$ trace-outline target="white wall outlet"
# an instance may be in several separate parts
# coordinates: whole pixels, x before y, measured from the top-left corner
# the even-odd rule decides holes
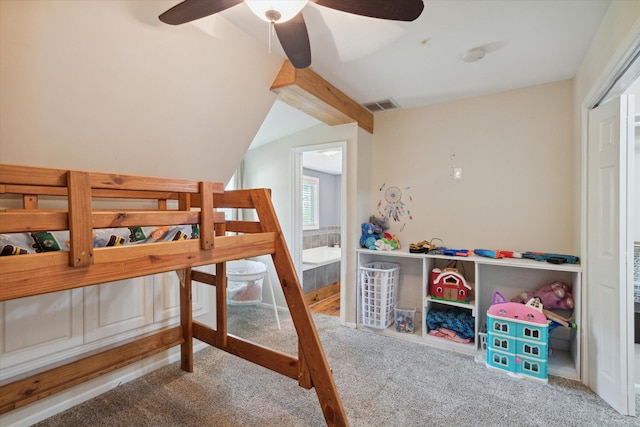
[[[462,168],[458,167],[457,167],[453,169],[453,178],[457,180],[461,180],[462,178]]]

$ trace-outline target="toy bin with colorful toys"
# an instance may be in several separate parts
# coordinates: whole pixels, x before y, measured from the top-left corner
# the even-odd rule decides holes
[[[415,321],[416,308],[408,309],[396,307],[394,310],[395,314],[395,328],[397,332],[414,333]]]

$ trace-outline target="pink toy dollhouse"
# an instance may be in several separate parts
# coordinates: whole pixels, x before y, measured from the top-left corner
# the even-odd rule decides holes
[[[487,367],[506,371],[513,375],[537,379],[547,382],[548,348],[548,324],[546,316],[542,313],[542,307],[536,299],[531,299],[526,305],[512,302],[496,302],[496,295],[494,295],[494,304],[490,306],[487,312],[488,332],[487,358],[486,363]],[[502,301],[507,301],[502,295],[496,292]]]
[[[431,281],[429,293],[432,298],[452,301],[469,302],[469,295],[471,288],[467,283],[464,277],[455,270],[450,270],[446,269],[443,271],[438,268],[433,268],[431,275]]]

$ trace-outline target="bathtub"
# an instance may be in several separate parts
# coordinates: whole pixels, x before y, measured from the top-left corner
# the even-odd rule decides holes
[[[334,247],[324,246],[302,250],[302,262],[305,268],[313,268],[341,261],[341,247]]]
[[[340,274],[341,248],[337,247],[332,247],[324,246],[303,250],[303,262],[302,285],[304,293],[309,293],[314,292],[329,285],[332,285],[340,282]]]

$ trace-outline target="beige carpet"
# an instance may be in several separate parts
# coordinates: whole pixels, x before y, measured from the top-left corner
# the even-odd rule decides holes
[[[475,362],[472,357],[381,336],[367,330],[356,330],[340,326],[337,318],[324,315],[313,315],[351,426],[640,426],[640,419],[621,416],[596,395],[579,383],[553,377],[546,383],[514,378]],[[209,348],[195,355],[195,373],[183,373],[176,364],[158,370],[42,422],[39,426],[324,426],[325,422],[314,390],[302,389],[292,380],[215,349]],[[282,330],[277,329],[272,310],[262,307],[229,307],[229,331],[291,354],[296,354],[297,344],[289,315],[281,312]]]

